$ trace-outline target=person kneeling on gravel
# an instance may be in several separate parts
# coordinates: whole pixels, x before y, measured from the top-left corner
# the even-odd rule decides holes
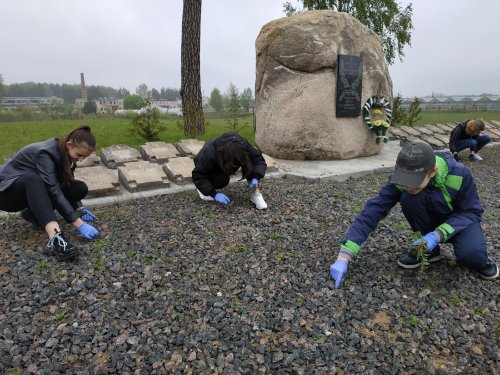
[[[264,176],[267,169],[267,165],[261,151],[254,147],[245,139],[236,133],[228,132],[216,138],[206,142],[202,149],[194,158],[195,167],[192,172],[192,180],[195,185],[202,200],[213,201],[226,205],[230,203],[229,197],[222,193],[215,190],[225,188],[230,183],[230,176],[236,173],[241,166],[242,179],[247,179],[251,196],[250,200],[255,205],[257,209],[267,209],[267,205],[259,188],[259,182]]]
[[[335,288],[339,288],[348,270],[349,264],[358,253],[362,244],[377,227],[379,221],[386,217],[390,210],[399,202],[403,212],[413,231],[425,234],[413,243],[413,247],[424,246],[428,261],[432,263],[441,259],[439,243],[445,242],[452,243],[457,260],[471,270],[477,272],[482,278],[492,280],[499,276],[498,266],[488,255],[485,239],[480,225],[483,211],[472,175],[466,166],[455,161],[453,157],[440,153],[435,153],[428,144],[420,142],[406,144],[398,154],[394,171],[387,184],[383,186],[378,194],[367,202],[362,212],[356,217],[343,238],[337,260],[330,266],[330,273],[335,283]],[[398,265],[407,269],[417,268],[421,264],[413,249],[398,260]]]
[[[46,141],[30,144],[19,151],[0,168],[0,210],[11,212],[21,211],[21,217],[32,224],[35,228],[44,229],[49,237],[48,245],[49,253],[61,261],[71,261],[76,259],[80,252],[79,248],[70,243],[61,231],[54,212],[54,208],[87,239],[92,240],[100,234],[93,226],[87,223],[95,221],[95,215],[89,210],[83,207],[80,201],[86,196],[88,189],[84,182],[75,180],[73,174],[77,162],[82,160],[94,151],[96,143],[90,127],[83,125],[78,127],[61,139],[53,138]]]

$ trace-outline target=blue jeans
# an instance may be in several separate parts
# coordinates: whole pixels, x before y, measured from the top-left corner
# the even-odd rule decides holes
[[[454,253],[459,262],[468,268],[475,271],[489,264],[486,241],[479,223],[473,223],[451,237],[445,242],[453,244]],[[418,231],[423,235],[433,231],[446,220],[447,216],[442,213],[437,211],[429,198],[429,193],[425,190],[420,193],[415,195],[407,193],[403,193],[400,202],[403,213],[410,225],[413,231]]]
[[[476,153],[488,143],[492,141],[492,138],[488,135],[483,134],[479,136],[477,140],[471,138],[465,139],[461,139],[455,142],[456,151],[459,152],[467,148]]]

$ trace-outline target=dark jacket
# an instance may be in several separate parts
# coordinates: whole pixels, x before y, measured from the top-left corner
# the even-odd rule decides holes
[[[66,198],[61,190],[60,181],[62,173],[62,164],[60,152],[58,146],[59,139],[53,138],[46,141],[31,144],[26,146],[19,151],[0,168],[0,191],[4,191],[10,187],[18,177],[30,173],[38,174],[45,184],[48,193],[53,205],[69,224],[74,221],[79,217],[77,213]]]
[[[456,143],[458,140],[465,139],[473,139],[478,140],[479,135],[475,136],[471,136],[466,133],[465,130],[467,123],[471,120],[467,120],[463,122],[458,124],[452,131],[450,135],[449,147],[451,152],[453,153],[458,152],[457,150]]]
[[[431,197],[429,204],[437,217],[444,217],[445,221],[436,228],[443,235],[443,241],[447,241],[451,237],[473,223],[480,223],[483,211],[475,184],[471,174],[467,167],[455,161],[452,156],[436,153],[436,164],[438,168],[438,172],[431,180],[426,188]],[[362,213],[357,216],[343,239],[341,247],[356,255],[359,251],[362,244],[376,228],[378,224],[400,200],[402,195],[405,191],[405,187],[388,182],[382,187],[378,195],[370,199],[366,204]]]
[[[251,145],[246,139],[235,133],[227,132],[216,138],[206,142],[201,150],[194,158],[195,167],[192,172],[192,180],[196,187],[203,195],[215,197],[216,191],[209,179],[209,175],[216,175],[220,174],[227,175],[218,164],[216,153],[217,148],[230,142],[242,142],[252,162],[253,166],[250,179],[255,178],[259,180],[264,177],[267,167],[267,165],[261,151]]]

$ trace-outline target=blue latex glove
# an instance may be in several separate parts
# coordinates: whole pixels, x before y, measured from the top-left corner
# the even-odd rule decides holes
[[[216,201],[225,205],[226,205],[231,202],[230,201],[230,200],[225,194],[221,193],[217,193],[214,198],[215,200]]]
[[[253,178],[249,184],[249,189],[252,193],[253,192],[255,188],[259,185],[259,180],[258,180],[255,178]]]
[[[82,220],[86,222],[94,222],[96,218],[95,214],[89,210],[85,208],[83,208],[80,210],[81,218]]]
[[[99,234],[98,230],[91,225],[87,223],[84,222],[84,223],[77,227],[78,230],[86,239],[91,240],[96,238],[100,235]]]
[[[338,289],[343,281],[346,273],[348,272],[348,262],[344,260],[336,260],[330,267],[330,274],[333,279],[335,282],[335,289]]]
[[[427,246],[427,251],[425,252],[430,252],[437,246],[439,242],[439,238],[436,234],[435,232],[430,232],[426,234],[426,235],[419,239],[413,242],[412,246],[416,246],[423,242],[425,242]]]

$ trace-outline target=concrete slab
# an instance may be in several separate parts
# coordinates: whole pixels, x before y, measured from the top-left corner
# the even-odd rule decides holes
[[[427,125],[424,127],[430,130],[434,133],[443,134],[449,134],[449,129],[447,128],[441,127],[434,124],[430,124],[432,125]]]
[[[180,140],[175,146],[182,156],[196,156],[203,146],[205,142],[194,139],[186,139],[184,140]]]
[[[82,161],[81,162],[77,162],[77,167],[79,168],[86,167],[90,167],[98,165],[100,165],[100,158],[95,154],[97,153],[93,152],[86,158]]]
[[[268,155],[264,154],[263,155],[267,165],[267,168],[266,173],[275,172],[279,171],[278,170],[278,167],[276,162],[274,158]]]
[[[446,145],[447,148],[449,144],[449,134],[444,134],[436,133],[432,136],[437,139]]]
[[[426,127],[428,126],[420,126],[417,128],[422,134],[426,135],[431,136],[435,133],[430,129]]]
[[[87,184],[89,190],[88,195],[89,198],[97,197],[120,194],[121,193],[120,184],[118,178],[117,171],[106,168],[102,166],[92,166],[94,167],[76,168],[75,173],[75,179],[83,181]]]
[[[119,144],[104,148],[101,151],[101,160],[104,165],[109,168],[114,169],[127,163],[131,162],[135,162],[142,159],[140,154],[138,150],[127,145]]]
[[[494,120],[489,120],[489,122],[496,126],[499,130],[500,128],[500,121]]]
[[[408,134],[406,133],[398,127],[390,127],[388,131],[389,133],[389,137],[390,139],[392,134],[397,139],[399,139],[407,137]]]
[[[192,158],[188,157],[178,157],[171,159],[166,163],[162,166],[164,171],[169,178],[171,180],[177,184],[181,185],[186,184],[192,182],[192,171],[194,168],[194,162]]]
[[[428,136],[424,135],[424,136],[419,137],[433,148],[435,148],[439,149],[445,147],[445,143],[442,142],[438,139],[432,136]]]
[[[410,127],[405,125],[398,128],[400,129],[406,133],[413,136],[417,136],[417,137],[421,135],[422,133],[417,129],[419,128]]]
[[[153,162],[160,164],[166,163],[168,161],[173,158],[180,156],[180,152],[177,150],[173,144],[162,142],[147,142],[139,148],[140,153],[144,159]]]
[[[170,186],[168,179],[161,166],[157,164],[144,161],[139,161],[135,162],[129,162],[118,168],[118,176],[119,180],[128,191],[133,192],[144,190],[164,188]]]
[[[453,123],[447,123],[443,125],[447,127],[448,127],[450,131],[454,129],[455,128],[457,124]]]
[[[482,130],[481,134],[489,135],[492,139],[495,142],[500,140],[500,138],[497,134],[496,135],[492,129],[487,129],[483,131]]]
[[[394,167],[397,156],[401,148],[398,141],[389,141],[382,149],[379,154],[367,157],[344,160],[320,161],[307,161],[275,159],[278,168],[288,176],[292,178],[304,179],[313,182],[318,183],[330,181],[343,181],[349,178],[358,178],[376,172],[392,171]]]

